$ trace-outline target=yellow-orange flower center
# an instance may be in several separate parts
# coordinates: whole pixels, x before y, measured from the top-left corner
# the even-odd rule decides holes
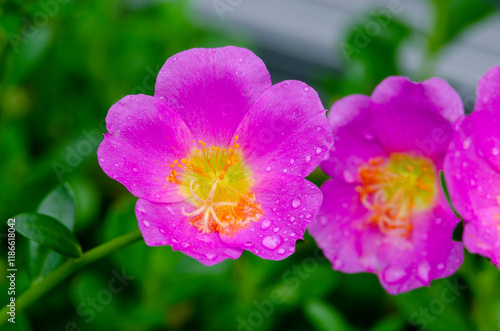
[[[229,234],[247,226],[250,222],[259,220],[262,215],[261,205],[256,201],[252,188],[254,182],[251,172],[245,163],[238,142],[238,135],[233,138],[232,146],[225,148],[218,146],[207,147],[204,141],[198,141],[200,148],[193,150],[191,154],[180,160],[175,160],[170,166],[171,170],[167,180],[172,183],[178,184],[181,194],[191,201],[194,207],[193,211],[182,210],[190,223],[203,233],[209,233],[217,231]]]
[[[369,210],[368,223],[376,225],[383,234],[408,237],[411,232],[413,225],[413,217],[416,212],[428,210],[434,206],[437,193],[437,174],[436,169],[432,161],[424,157],[418,157],[400,153],[392,153],[389,158],[373,158],[359,168],[359,173],[361,180],[361,185],[356,188],[359,193],[362,204]]]

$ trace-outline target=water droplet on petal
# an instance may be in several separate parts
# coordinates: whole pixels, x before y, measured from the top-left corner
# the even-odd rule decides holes
[[[285,254],[286,250],[282,248],[281,248],[279,249],[278,249],[277,253],[281,255]]]
[[[267,168],[266,166],[266,171],[269,171],[267,172],[271,171],[272,168],[269,166]]]
[[[293,209],[294,208],[298,208],[301,204],[301,202],[299,198],[295,198],[292,202]]]
[[[150,227],[150,223],[146,220],[143,220],[143,223],[145,227],[149,228]]]
[[[492,155],[494,156],[498,156],[500,154],[500,150],[496,147],[495,146],[492,150]]]
[[[282,238],[279,236],[268,236],[263,239],[262,244],[266,249],[273,250],[277,249],[282,243]]]
[[[465,139],[463,143],[463,147],[465,151],[466,150],[470,148],[472,141],[471,137],[469,137]]]
[[[305,87],[304,90],[306,92],[307,92],[311,89],[309,87]]]
[[[371,127],[367,126],[363,131],[362,136],[366,141],[373,141],[375,139],[375,135],[372,130]]]
[[[311,156],[310,155],[306,155],[305,161],[307,165],[308,164],[311,162]]]
[[[295,161],[293,160],[295,159],[290,159],[290,164],[292,164],[293,165]]]
[[[280,229],[281,228],[277,227],[275,228],[274,228],[273,232],[276,233],[280,231]]]
[[[317,147],[316,151],[318,155],[319,154],[322,152],[322,148],[321,147]]]
[[[264,220],[261,225],[261,229],[264,230],[265,230],[271,226],[272,224],[273,223],[269,220]]]
[[[180,245],[184,248],[188,248],[190,245],[191,244],[185,242]]]
[[[430,266],[428,262],[427,261],[423,261],[425,262],[420,263],[417,270],[417,274],[421,281],[425,284],[429,284],[429,278]]]
[[[242,75],[243,74],[243,70],[241,69],[237,69],[236,74],[238,75]]]
[[[344,180],[348,183],[353,183],[355,179],[352,173],[348,170],[344,170],[343,173]]]
[[[439,263],[441,264],[438,264],[437,269],[440,270],[444,269],[445,267],[443,263]]]
[[[218,255],[213,253],[208,253],[207,252],[206,257],[209,261],[212,261],[216,259]]]
[[[398,266],[391,266],[386,268],[383,272],[383,277],[386,282],[390,284],[392,284],[396,283],[401,280],[407,275],[406,270]]]
[[[137,168],[133,168],[133,171],[136,172],[138,171]]]

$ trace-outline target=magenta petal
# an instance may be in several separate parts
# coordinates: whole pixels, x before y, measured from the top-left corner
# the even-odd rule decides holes
[[[166,178],[170,172],[169,164],[174,161],[177,157],[185,155],[195,141],[191,133],[180,117],[161,100],[150,96],[142,95],[126,96],[111,107],[106,118],[108,132],[97,150],[99,164],[107,175],[120,182],[134,195],[151,201],[162,202],[179,201],[185,199],[177,193],[177,186],[168,182]]]
[[[253,222],[246,228],[232,235],[221,235],[222,240],[232,246],[247,250],[265,259],[280,260],[290,256],[295,250],[295,244],[298,239],[303,239],[303,235],[307,226],[312,220],[321,205],[322,195],[320,191],[315,185],[300,177],[288,175],[269,175],[260,177],[259,184],[254,187],[257,201],[262,205],[263,215],[258,222]]]
[[[500,215],[500,206],[489,208],[482,208],[476,212],[477,220],[472,222],[467,222],[464,229],[463,239],[465,247],[472,253],[476,253],[491,259],[491,262],[500,269],[500,229],[498,215]]]
[[[453,135],[452,123],[463,114],[462,102],[459,96],[447,82],[439,78],[433,78],[421,83],[414,83],[404,77],[389,77],[379,84],[372,95],[372,122],[375,133],[388,153],[397,152],[415,152],[437,161],[444,154]]]
[[[463,241],[469,251],[491,258],[492,262],[500,268],[500,173],[493,168],[477,145],[477,132],[472,126],[473,118],[482,112],[475,112],[459,123],[458,131],[455,137],[455,141],[450,145],[450,152],[445,161],[445,176],[453,205],[464,218],[465,225]]]
[[[370,103],[370,98],[363,95],[351,95],[340,100],[334,103],[328,115],[329,120],[332,126],[335,137],[335,144],[331,149],[328,158],[321,163],[321,167],[328,175],[338,178],[342,178],[348,182],[353,182],[358,176],[358,170],[361,164],[366,162],[371,158],[387,155],[375,135],[371,126]]]
[[[317,216],[308,228],[309,233],[313,236],[317,244],[322,250],[324,254],[333,265],[333,269],[347,273],[353,273],[362,272],[368,270],[375,270],[377,266],[375,251],[365,251],[365,261],[359,260],[361,246],[357,236],[352,235],[353,226],[353,222],[362,218],[366,214],[366,210],[359,202],[359,195],[355,190],[355,185],[346,182],[341,179],[334,178],[324,183],[321,188],[324,197],[323,203]],[[368,231],[363,234],[358,233],[367,239],[377,235],[375,231]]]
[[[473,114],[471,115],[472,127],[476,142],[483,152],[486,159],[500,172],[500,66],[491,69],[480,79],[477,91],[477,100]]]
[[[325,115],[325,111],[316,91],[300,81],[286,81],[275,85],[266,90],[243,119],[236,132],[240,139],[240,145],[247,161],[255,172],[287,173],[304,177],[313,171],[324,157],[333,143],[331,128]]]
[[[182,212],[182,208],[191,212],[192,206],[184,202],[169,204],[153,203],[143,199],[139,199],[136,205],[136,214],[142,234],[147,245],[152,246],[171,245],[174,251],[180,250],[185,254],[191,256],[207,266],[218,263],[228,258],[235,259],[239,258],[243,250],[241,249],[229,246],[221,240],[218,233],[212,233],[204,234],[199,231],[193,226],[187,222],[186,218]]]
[[[411,236],[411,242],[407,248],[395,242],[384,244],[380,247],[379,260],[386,260],[386,267],[380,270],[379,278],[383,287],[391,294],[396,294],[424,286],[428,286],[432,280],[448,277],[456,272],[462,264],[464,257],[463,243],[452,240],[453,231],[459,221],[449,207],[443,194],[441,192],[438,203],[433,210],[415,215],[414,226]]]
[[[497,66],[490,69],[480,80],[476,91],[477,97],[475,106],[476,110],[486,110],[492,112],[498,112],[500,105],[500,66]]]
[[[334,269],[348,273],[353,273],[365,271],[377,274],[383,287],[391,294],[396,294],[416,288],[429,285],[431,280],[446,277],[455,272],[463,261],[463,249],[462,244],[451,240],[453,230],[458,221],[447,205],[443,195],[436,206],[432,211],[415,215],[414,227],[409,238],[384,236],[375,226],[366,224],[367,211],[359,202],[359,196],[355,189],[356,185],[347,183],[341,180],[333,179],[323,185],[324,202],[316,219],[309,227],[309,231],[316,240],[319,247],[323,249],[325,255],[332,263]]]
[[[200,48],[183,51],[168,59],[160,71],[156,82],[155,97],[163,97],[173,109],[177,111],[188,126],[195,137],[201,139],[210,144],[222,144],[228,142],[242,118],[262,92],[271,86],[271,81],[269,73],[262,60],[249,50],[232,46],[222,48],[206,49]]]

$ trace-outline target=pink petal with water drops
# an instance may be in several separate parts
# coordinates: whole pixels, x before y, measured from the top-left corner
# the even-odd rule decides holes
[[[273,260],[281,260],[291,255],[295,250],[295,244],[298,239],[303,239],[306,227],[312,220],[321,205],[322,195],[317,186],[298,176],[287,175],[267,174],[261,176],[254,190],[257,200],[262,204],[263,215],[258,222],[251,222],[248,227],[230,235],[221,235],[221,239],[229,245],[249,251],[263,258]]]
[[[373,130],[371,122],[370,101],[369,97],[362,95],[351,95],[340,100],[334,103],[328,115],[328,119],[335,133],[335,143],[327,157],[321,164],[322,169],[329,175],[336,178],[342,178],[347,182],[352,182],[358,179],[358,169],[362,163],[366,162],[371,158],[386,155],[385,151],[380,144]]]
[[[444,155],[453,136],[453,123],[464,113],[461,98],[447,82],[439,78],[433,78],[423,82],[415,83],[404,77],[389,77],[380,83],[374,91],[371,98],[372,125],[375,132],[382,145],[388,153],[399,152],[415,152],[423,155],[435,161],[439,161]]]
[[[152,246],[157,246],[170,245],[174,251],[181,251],[185,254],[191,256],[207,266],[216,264],[228,258],[235,259],[239,258],[243,250],[239,248],[229,246],[221,240],[218,233],[201,233],[189,223],[183,213],[183,209],[186,211],[191,211],[192,207],[189,203],[183,202],[168,204],[154,203],[143,199],[139,199],[136,205],[136,214],[141,232],[147,245]]]
[[[177,111],[197,139],[204,139],[207,144],[219,144],[228,143],[241,120],[261,94],[272,85],[268,70],[261,59],[248,49],[231,46],[221,48],[196,48],[181,52],[169,58],[158,74],[155,90],[155,97],[163,97],[173,109]]]
[[[194,143],[194,139],[190,131],[177,113],[168,107],[162,100],[144,95],[126,96],[111,107],[106,118],[108,132],[99,147],[97,152],[99,164],[106,174],[123,184],[133,195],[157,202],[178,201],[186,199],[179,195],[176,186],[166,180],[171,170],[169,164],[180,155],[186,154]]]
[[[257,173],[283,173],[301,176],[306,176],[312,172],[324,158],[333,143],[331,129],[325,116],[326,112],[316,91],[300,81],[286,81],[277,84],[265,91],[252,107],[243,119],[236,132],[240,139],[240,145],[244,153],[246,161],[251,165],[253,171]]]

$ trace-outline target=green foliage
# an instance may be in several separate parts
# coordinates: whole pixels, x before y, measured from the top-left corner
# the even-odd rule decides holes
[[[317,300],[311,300],[305,304],[304,308],[306,316],[315,327],[319,331],[348,331],[353,330],[344,319],[341,313],[337,311],[331,306],[330,306],[324,302]]]
[[[61,254],[70,257],[77,258],[82,255],[81,247],[75,235],[66,227],[53,217],[37,213],[23,213],[15,216],[15,226],[16,231],[31,240],[51,248]]]
[[[17,296],[38,283],[69,258],[80,256],[81,250],[77,235],[86,251],[137,228],[134,208],[137,199],[120,184],[105,175],[97,164],[96,149],[106,129],[103,121],[110,106],[126,94],[153,94],[156,74],[169,56],[191,47],[214,47],[232,44],[258,49],[241,36],[198,28],[189,20],[193,15],[188,1],[146,2],[140,7],[134,7],[135,1],[55,1],[58,6],[45,25],[36,27],[36,32],[25,34],[29,24],[47,1],[0,1],[0,174],[0,214],[3,220],[17,213],[16,263],[18,270],[16,281]],[[396,296],[389,296],[381,287],[376,276],[369,274],[348,275],[332,271],[331,263],[323,257],[311,237],[297,243],[296,253],[282,261],[265,261],[245,251],[240,259],[208,267],[168,247],[148,247],[141,241],[116,252],[78,272],[18,316],[17,330],[71,330],[72,323],[82,330],[246,330],[359,330],[382,331],[431,330],[500,330],[497,321],[500,317],[499,271],[485,260],[469,254],[458,276],[459,284],[466,284],[444,308],[440,314],[434,314],[443,295],[454,293],[447,282],[454,284],[455,278],[433,282],[431,286]],[[426,37],[395,15],[387,22],[377,9],[367,8],[349,23],[342,45],[332,45],[332,54],[342,61],[342,72],[326,71],[303,78],[321,93],[326,109],[339,97],[354,93],[370,94],[375,86],[388,75],[404,74],[399,66],[401,45],[414,37],[425,38],[429,58],[434,58],[453,41],[492,13],[494,6],[487,1],[461,0],[432,0],[434,27]],[[122,271],[132,279],[113,293],[109,285]],[[6,260],[0,257],[0,286],[7,289]],[[320,186],[328,177],[318,169],[308,178]],[[365,28],[378,22],[380,30],[370,35]],[[1,292],[1,303],[8,302],[7,293]],[[0,253],[4,258],[7,253],[2,242]],[[445,183],[441,173],[443,189],[447,192]]]
[[[38,208],[37,212],[54,218],[67,227],[71,232],[74,228],[76,208],[73,193],[69,185],[64,183],[47,195]],[[64,260],[63,256],[50,249],[48,246],[42,245],[35,241],[30,241],[29,245],[30,259],[29,269],[31,278],[35,282],[62,264]]]

